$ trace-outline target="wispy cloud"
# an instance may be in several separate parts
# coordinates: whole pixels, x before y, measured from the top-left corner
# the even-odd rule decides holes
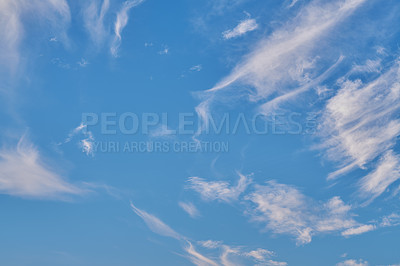
[[[364,197],[369,197],[368,201],[371,201],[385,192],[388,187],[400,178],[400,160],[399,156],[394,154],[393,150],[390,150],[381,158],[378,164],[374,170],[370,173],[360,180],[360,191]]]
[[[353,227],[355,228],[350,228],[342,232],[342,235],[345,236],[350,236],[362,234],[366,232],[372,231],[376,229],[376,226],[374,225],[361,225],[363,226]]]
[[[227,245],[220,241],[206,240],[208,241],[197,241],[200,245],[208,249],[220,250],[220,258],[221,264],[225,266],[229,266],[238,265],[239,260],[245,258],[249,258],[257,265],[262,265],[271,266],[275,265],[280,266],[284,266],[288,264],[285,262],[274,261],[271,258],[277,255],[272,251],[260,248],[252,250],[242,246],[231,246]]]
[[[224,266],[239,265],[242,259],[251,259],[253,263],[258,263],[262,265],[277,265],[281,266],[288,265],[284,262],[280,262],[269,259],[276,254],[275,253],[265,249],[260,248],[253,250],[247,248],[243,246],[237,247],[232,247],[223,243],[222,241],[215,241],[211,240],[203,241],[192,241],[187,237],[180,234],[175,231],[157,217],[138,208],[131,202],[131,207],[136,214],[143,219],[146,224],[153,232],[163,236],[171,237],[181,242],[182,248],[186,254],[184,256],[195,265],[202,266],[213,266],[222,265]],[[197,250],[200,247],[210,250],[215,250],[219,253],[213,253],[209,255],[205,255]],[[218,256],[220,260],[213,259]],[[197,242],[197,248],[195,245]]]
[[[255,19],[249,19],[251,18],[241,21],[235,28],[223,32],[222,35],[224,39],[230,39],[238,37],[243,35],[247,33],[248,32],[256,30],[258,27],[258,25]]]
[[[336,26],[356,10],[366,0],[345,0],[322,4],[316,0],[299,10],[298,15],[284,26],[274,32],[264,40],[260,41],[254,50],[249,53],[229,74],[208,91],[201,93],[202,102],[195,108],[204,124],[207,116],[211,110],[213,104],[223,97],[226,103],[234,94],[236,100],[242,96],[251,101],[268,104],[277,97],[287,96],[283,98],[285,102],[316,86],[314,79],[320,77],[319,83],[327,77],[322,74],[330,67],[308,64],[318,58],[316,44],[321,42],[329,33]],[[293,94],[294,90],[304,88]],[[311,87],[306,84],[313,84]]]
[[[292,0],[292,1],[288,7],[290,8],[296,5],[296,3],[300,0]]]
[[[118,13],[117,12],[117,17],[114,26],[114,32],[115,36],[110,49],[111,53],[114,57],[118,57],[118,51],[121,44],[122,37],[121,36],[123,30],[127,24],[129,18],[128,13],[130,9],[140,4],[146,0],[133,0],[131,1],[129,0],[124,2],[122,7]]]
[[[218,266],[218,263],[211,259],[206,257],[198,252],[194,247],[191,242],[188,242],[188,245],[184,248],[188,255],[189,260],[194,264],[200,266]]]
[[[211,201],[215,200],[227,202],[231,202],[238,199],[241,194],[246,190],[247,186],[251,183],[251,179],[248,177],[239,173],[238,173],[240,177],[236,185],[237,186],[231,186],[228,182],[224,181],[205,181],[204,179],[197,177],[190,177],[188,180],[188,187],[199,193],[203,199]]]
[[[169,54],[170,51],[168,47],[166,45],[163,49],[158,52],[158,54],[162,55],[166,55]]]
[[[318,234],[343,232],[342,236],[350,236],[353,229],[356,231],[367,227],[353,219],[352,206],[344,203],[340,197],[336,196],[329,199],[325,202],[316,201],[311,198],[306,196],[293,186],[278,183],[275,181],[268,181],[262,185],[249,183],[248,179],[242,175],[242,184],[247,184],[240,189],[236,189],[242,186],[230,186],[228,182],[218,181],[206,181],[202,179],[192,178],[188,181],[193,183],[190,188],[199,193],[202,198],[207,201],[216,200],[229,203],[238,202],[246,207],[245,214],[250,217],[250,220],[260,224],[267,230],[277,234],[284,234],[294,236],[298,245],[310,243],[313,236]],[[372,229],[375,229],[375,224]]]
[[[184,236],[176,232],[170,227],[162,221],[157,217],[142,210],[138,208],[131,202],[130,204],[132,209],[137,215],[143,219],[143,220],[149,228],[151,230],[155,233],[164,236],[173,238],[177,240],[181,241],[183,250],[187,253],[186,256],[193,264],[201,266],[204,265],[218,265],[217,263],[203,255],[198,252],[190,241]]]
[[[98,47],[101,46],[105,39],[108,37],[109,33],[105,26],[105,17],[109,9],[110,5],[110,0],[103,0],[102,3],[96,0],[91,0],[83,12],[83,17],[86,29],[90,36],[92,40]],[[100,4],[101,3],[101,7]]]
[[[383,156],[375,172],[364,178],[361,182],[361,191],[370,193],[373,198],[379,196],[388,185],[395,180],[397,157],[394,153],[390,151],[396,142],[396,138],[400,133],[400,120],[395,116],[400,108],[400,95],[399,91],[400,85],[399,64],[397,63],[376,79],[365,84],[359,79],[355,80],[341,79],[339,84],[340,88],[335,96],[329,100],[323,114],[322,134],[325,138],[323,147],[327,150],[327,158],[339,163],[339,169],[328,176],[330,180],[357,168],[366,168],[368,164],[378,157]],[[371,181],[380,186],[376,188],[369,188]],[[388,178],[387,174],[392,174]]]
[[[200,65],[195,65],[190,68],[190,71],[193,71],[198,72],[202,70],[202,65],[198,64]]]
[[[63,143],[59,143],[58,145],[72,141],[73,138],[78,135],[83,135],[83,140],[82,138],[79,142],[79,146],[86,155],[90,156],[94,156],[94,151],[95,139],[92,132],[87,130],[87,126],[83,123],[81,123],[78,127],[74,128],[68,135],[68,136]]]
[[[20,45],[24,38],[24,31],[26,27],[23,20],[32,14],[36,14],[39,20],[47,21],[46,25],[50,25],[59,32],[57,38],[67,43],[67,39],[65,31],[70,20],[70,11],[66,0],[34,0],[30,1],[18,0],[12,1],[0,1],[0,67],[1,67],[14,72],[19,65],[21,57]]]
[[[333,197],[325,203],[321,205],[301,193],[296,188],[286,185],[277,183],[273,181],[269,181],[264,185],[257,185],[255,191],[247,196],[247,200],[255,204],[254,208],[249,210],[252,220],[265,224],[266,228],[274,233],[294,235],[298,244],[305,244],[311,242],[312,235],[320,233],[335,232],[349,228],[358,224],[352,217],[350,213],[351,206],[347,205],[338,197]]]
[[[82,188],[77,185],[73,185],[65,180],[47,165],[44,162],[37,149],[27,140],[23,136],[18,143],[17,147],[12,149],[2,149],[0,152],[0,193],[31,198],[41,198],[62,199],[67,196],[76,195],[82,195],[88,192],[88,190]]]
[[[368,262],[361,259],[357,260],[351,259],[344,261],[337,264],[335,265],[338,266],[367,266],[369,265]]]
[[[200,215],[200,213],[194,204],[190,202],[179,202],[179,206],[188,214],[189,214],[190,217],[195,218],[199,217]]]
[[[140,217],[141,217],[146,224],[149,228],[151,230],[155,233],[159,234],[160,235],[174,238],[178,240],[181,240],[185,238],[179,234],[155,216],[144,211],[138,208],[131,202],[130,204],[133,211]]]
[[[389,215],[383,217],[381,223],[378,225],[382,227],[387,227],[396,226],[400,225],[400,215],[395,213],[393,213]]]

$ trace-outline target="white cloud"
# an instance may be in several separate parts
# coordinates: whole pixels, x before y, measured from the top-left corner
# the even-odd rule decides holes
[[[366,0],[345,0],[331,2],[322,5],[317,1],[313,1],[305,7],[299,10],[298,16],[284,26],[274,32],[266,39],[259,42],[255,49],[251,52],[225,77],[212,88],[202,93],[202,102],[195,108],[204,124],[208,114],[211,110],[213,103],[222,98],[226,103],[233,95],[237,100],[241,95],[252,101],[261,101],[267,104],[275,98],[287,95],[283,100],[287,101],[319,84],[311,83],[314,79],[320,77],[319,82],[327,77],[321,74],[329,68],[307,64],[317,58],[323,44],[324,37],[329,36],[329,32],[337,25],[354,12]],[[304,88],[295,93],[291,93],[299,88]],[[235,92],[225,93],[231,89]],[[327,50],[323,50],[324,55]]]
[[[228,182],[224,181],[205,181],[204,179],[197,177],[191,177],[187,180],[189,184],[188,187],[199,193],[203,199],[211,201],[215,200],[227,202],[231,202],[238,199],[241,194],[246,190],[247,186],[251,183],[251,179],[244,175],[238,173],[240,177],[236,186],[231,186]]]
[[[400,225],[400,215],[396,214],[397,213],[393,213],[391,214],[383,217],[381,222],[380,225],[381,227],[385,227],[396,226]]]
[[[115,36],[110,49],[111,53],[114,57],[118,57],[118,52],[121,42],[122,39],[121,34],[123,30],[127,24],[129,18],[128,13],[130,9],[140,4],[146,0],[135,0],[131,1],[129,0],[124,2],[122,7],[120,11],[117,13],[117,17],[114,26],[114,30]]]
[[[253,250],[245,253],[246,256],[252,257],[258,261],[265,261],[267,257],[269,257],[274,256],[274,252],[264,249],[258,248],[260,249]]]
[[[87,130],[87,126],[83,123],[81,123],[78,127],[74,128],[68,135],[68,136],[64,142],[65,143],[67,143],[71,141],[74,137],[80,134],[82,134],[84,138],[79,141],[79,146],[82,150],[82,152],[86,154],[88,156],[94,156],[94,153],[95,139],[92,132]],[[62,143],[57,144],[59,145],[64,144]]]
[[[89,63],[86,59],[82,58],[81,60],[76,63],[81,67],[86,67]]]
[[[343,232],[342,233],[343,236],[350,236],[362,234],[367,232],[372,231],[376,229],[376,226],[374,225],[363,225],[358,227],[350,228],[348,229]]]
[[[366,176],[360,180],[360,190],[364,197],[369,197],[370,201],[374,199],[380,195],[393,183],[400,178],[400,160],[399,156],[394,154],[394,153],[391,149],[381,158],[378,164],[374,170]]]
[[[252,221],[262,224],[265,229],[277,234],[287,234],[295,237],[297,244],[306,244],[312,241],[312,236],[317,234],[341,232],[351,228],[361,227],[362,225],[353,219],[353,215],[351,213],[352,207],[346,204],[338,197],[332,197],[324,203],[318,202],[304,195],[297,189],[291,186],[278,183],[274,181],[269,181],[262,185],[255,185],[249,188],[250,180],[245,176],[241,175],[241,179],[237,186],[231,186],[228,182],[222,181],[209,181],[196,177],[189,178],[189,187],[200,194],[203,199],[207,201],[216,200],[223,202],[231,203],[237,201],[243,204],[246,208],[245,214],[250,217]],[[244,193],[244,197],[238,197]],[[246,193],[246,188],[250,191]],[[204,245],[211,244],[206,242]]]
[[[200,213],[194,204],[190,202],[179,202],[179,206],[188,214],[189,214],[190,217],[195,218],[199,217],[200,215]]]
[[[393,67],[376,79],[364,85],[360,80],[351,81],[349,80],[341,80],[340,89],[335,96],[329,100],[323,115],[322,134],[325,138],[323,146],[327,151],[327,158],[333,161],[340,162],[340,168],[329,175],[329,179],[335,178],[348,172],[358,167],[363,168],[374,159],[383,154],[388,154],[381,161],[381,170],[375,173],[375,177],[370,176],[363,180],[363,189],[368,189],[368,181],[380,182],[383,176],[376,176],[385,171],[391,171],[386,168],[390,165],[393,174],[396,168],[393,164],[397,157],[388,151],[395,145],[397,136],[400,134],[400,120],[396,118],[396,113],[400,108],[400,79],[399,64],[397,63]],[[379,191],[370,191],[376,196]]]
[[[155,233],[164,236],[175,238],[175,239],[180,240],[184,239],[184,237],[179,234],[155,216],[144,211],[138,208],[131,202],[130,204],[133,211],[140,217],[141,217],[146,224],[149,228],[151,230]]]
[[[36,23],[44,21],[59,33],[58,39],[59,39],[65,42],[67,41],[65,30],[70,20],[70,12],[68,4],[65,0],[33,0],[29,1],[23,0],[4,0],[0,2],[0,66],[8,70],[14,72],[19,65],[21,57],[20,44],[24,38],[24,31],[25,29],[24,20],[33,14],[35,14],[35,20],[29,20],[29,23]]]
[[[367,266],[369,265],[368,262],[361,260],[361,259],[357,261],[358,260],[356,260],[352,259],[348,260],[341,262],[335,265],[338,266]]]
[[[165,46],[163,50],[162,48],[162,50],[157,53],[161,55],[165,55],[169,54],[169,49],[166,45],[166,48]]]
[[[187,247],[184,248],[188,255],[188,257],[193,264],[200,266],[216,266],[219,264],[214,261],[208,258],[196,251],[194,247],[191,242],[188,241],[187,243],[188,243]]]
[[[91,132],[87,132],[86,137],[87,135],[87,137],[81,140],[79,144],[83,152],[88,156],[94,156],[94,142],[95,140]]]
[[[103,0],[100,7],[99,0],[91,0],[83,12],[83,17],[86,29],[90,36],[93,42],[99,47],[104,41],[107,36],[108,38],[109,32],[104,25],[105,17],[109,9],[110,5],[110,0]]]
[[[288,264],[286,262],[282,262],[271,260],[271,257],[275,256],[275,253],[269,250],[258,248],[254,250],[246,250],[246,248],[242,246],[238,247],[234,247],[224,244],[220,241],[206,240],[208,241],[197,241],[200,245],[209,249],[218,249],[221,251],[220,256],[220,260],[222,265],[226,266],[241,265],[238,261],[242,258],[250,258],[256,265],[277,266],[284,266]]]
[[[351,72],[357,72],[376,73],[380,73],[382,69],[381,62],[381,60],[380,59],[372,60],[368,59],[365,63],[364,65],[356,65],[352,68]]]
[[[230,30],[228,30],[222,33],[224,39],[229,39],[238,37],[243,35],[247,33],[248,32],[253,31],[258,28],[258,25],[255,19],[248,19],[241,21],[236,27]]]
[[[359,224],[350,215],[351,206],[347,205],[338,197],[333,197],[324,204],[320,204],[305,196],[295,188],[287,185],[277,183],[273,181],[269,181],[264,185],[255,185],[255,191],[249,194],[246,199],[255,205],[248,208],[247,212],[254,221],[264,224],[266,229],[278,234],[288,234],[296,237],[297,244],[305,244],[311,242],[312,236],[316,234],[341,231]]]
[[[134,212],[140,217],[141,217],[146,224],[153,232],[163,236],[171,237],[181,242],[182,248],[186,253],[184,256],[194,264],[200,266],[213,266],[222,265],[226,266],[233,265],[240,265],[238,256],[241,258],[251,258],[254,262],[263,263],[263,265],[277,265],[281,266],[288,265],[284,262],[278,262],[269,259],[270,257],[275,255],[274,252],[259,248],[254,250],[245,250],[246,248],[242,246],[238,247],[231,247],[222,243],[222,241],[215,241],[211,240],[203,241],[196,241],[200,246],[209,250],[216,250],[220,251],[219,253],[210,255],[204,255],[198,251],[193,243],[185,236],[178,233],[158,218],[138,208],[131,202],[131,206]],[[219,257],[219,261],[217,261],[212,257]]]
[[[190,71],[194,71],[198,72],[202,70],[202,65],[198,64],[200,65],[195,65],[190,68]]]
[[[10,149],[2,149],[0,152],[0,193],[31,198],[46,198],[61,199],[67,196],[74,195],[81,195],[87,193],[88,191],[70,183],[65,180],[57,173],[44,163],[38,151],[30,142],[23,138],[22,137],[16,148]]]
[[[207,240],[205,241],[198,241],[198,243],[204,247],[211,249],[214,249],[220,247],[222,245],[222,241]]]
[[[292,1],[288,7],[290,8],[294,6],[294,4],[295,6],[298,1],[299,0],[292,0]]]
[[[172,138],[176,137],[176,130],[169,129],[167,124],[160,124],[160,125],[155,128],[155,129],[150,131],[150,137],[155,138]]]

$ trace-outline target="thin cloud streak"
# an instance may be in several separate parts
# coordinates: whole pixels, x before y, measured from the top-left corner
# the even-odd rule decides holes
[[[178,240],[181,240],[186,239],[171,228],[155,216],[144,211],[138,208],[131,202],[130,205],[133,211],[140,217],[141,217],[146,224],[149,228],[151,230],[155,233],[164,236],[171,237]]]
[[[198,218],[200,215],[200,213],[194,204],[190,202],[179,202],[179,206],[192,218]]]
[[[128,1],[124,2],[122,7],[120,11],[117,13],[117,17],[114,26],[114,30],[115,36],[110,49],[111,53],[114,57],[118,57],[118,51],[121,44],[122,39],[121,34],[123,30],[127,24],[129,18],[128,13],[130,9],[139,5],[146,0],[134,0],[132,1]]]
[[[362,234],[367,232],[372,231],[376,229],[376,226],[374,225],[363,225],[354,228],[350,228],[346,230],[343,232],[342,233],[343,236],[350,236]]]
[[[262,263],[262,265],[277,265],[282,266],[287,265],[287,263],[274,261],[270,259],[271,256],[275,256],[274,252],[259,248],[254,250],[244,251],[242,246],[234,248],[224,244],[220,241],[212,241],[212,240],[192,242],[189,238],[178,233],[162,221],[157,217],[138,208],[131,202],[130,204],[133,211],[144,221],[151,231],[162,236],[165,236],[173,238],[181,242],[182,248],[186,253],[182,256],[185,257],[195,265],[202,266],[216,266],[221,265],[225,266],[234,265],[238,265],[239,261],[238,259],[230,256],[233,255],[243,258],[252,259],[253,263]],[[194,243],[198,243],[201,247],[213,250],[218,250],[217,256],[208,256],[204,255],[197,250]],[[219,261],[210,258],[213,257],[219,257]]]

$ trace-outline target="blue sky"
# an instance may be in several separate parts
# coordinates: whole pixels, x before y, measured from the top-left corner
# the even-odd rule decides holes
[[[57,0],[6,0],[0,2],[0,188],[0,265],[377,265],[399,265],[400,213],[399,203],[400,181],[400,150],[397,141],[400,134],[400,66],[399,49],[400,3],[395,0],[382,1],[374,0],[230,0],[175,1],[147,0],[97,0],[79,1]]]

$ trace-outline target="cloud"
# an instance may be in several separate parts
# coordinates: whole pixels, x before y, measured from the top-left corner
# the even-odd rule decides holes
[[[363,225],[353,219],[352,210],[352,206],[346,204],[337,196],[331,198],[325,202],[318,202],[302,194],[299,190],[292,186],[284,184],[280,184],[275,181],[268,181],[261,185],[251,183],[249,179],[242,174],[237,186],[231,186],[228,182],[222,181],[209,181],[196,177],[189,178],[190,188],[199,193],[202,198],[207,201],[215,200],[228,203],[239,202],[246,208],[245,215],[249,217],[251,221],[261,224],[267,230],[277,234],[284,234],[294,236],[298,245],[310,243],[313,235],[328,233],[347,232],[342,234],[348,236],[348,229],[364,228]],[[205,245],[213,243],[202,243]],[[241,198],[238,197],[243,194]]]
[[[200,63],[199,65],[195,65],[190,68],[189,70],[193,72],[193,71],[198,72],[202,70],[202,66]]]
[[[228,182],[222,181],[205,181],[204,179],[197,177],[190,177],[187,182],[189,183],[188,188],[192,189],[200,194],[202,198],[209,201],[216,200],[226,202],[231,202],[238,199],[241,194],[245,191],[247,187],[252,181],[246,176],[239,173],[238,174],[240,177],[236,186],[231,186]]]
[[[166,45],[162,50],[158,52],[158,54],[163,55],[165,55],[169,54],[169,49]]]
[[[65,31],[70,21],[70,12],[68,4],[65,0],[33,0],[29,1],[23,0],[7,0],[3,1],[0,1],[0,67],[4,67],[4,69],[14,72],[20,64],[21,56],[20,45],[24,38],[25,26],[23,20],[34,14],[36,18],[29,23],[36,23],[44,21],[59,33],[57,37],[65,42],[68,40]]]
[[[102,45],[104,41],[108,37],[109,33],[104,24],[105,17],[109,9],[110,5],[110,0],[103,0],[100,7],[100,1],[94,0],[89,2],[89,3],[83,12],[83,16],[85,27],[90,36],[92,40],[98,47]]]
[[[382,193],[381,189],[387,185],[389,181],[393,181],[395,177],[397,156],[390,151],[396,142],[396,138],[400,133],[400,120],[395,116],[400,107],[400,79],[399,64],[397,61],[394,66],[374,80],[365,84],[360,80],[340,79],[340,88],[335,96],[329,100],[322,116],[321,136],[325,139],[322,147],[326,149],[328,159],[339,163],[339,169],[329,175],[327,179],[332,179],[347,173],[356,168],[365,168],[368,163],[380,156],[384,155],[377,167],[381,168],[361,181],[361,190],[372,193],[373,198]],[[376,189],[368,188],[369,181],[382,185]],[[393,174],[390,178],[382,175],[386,170],[386,174]]]
[[[381,227],[385,227],[396,226],[400,225],[400,215],[396,214],[397,213],[393,213],[391,214],[383,217],[381,222],[380,225]]]
[[[298,1],[299,0],[292,0],[292,1],[288,7],[291,8],[291,7],[295,6]]]
[[[86,67],[89,63],[86,59],[82,58],[81,60],[76,63],[81,67]]]
[[[169,129],[167,124],[160,124],[160,125],[155,128],[155,129],[150,131],[150,137],[155,138],[162,138],[171,139],[175,138],[177,133],[176,130],[170,129]]]
[[[29,141],[24,138],[21,138],[16,148],[10,149],[4,149],[0,150],[0,193],[16,196],[31,198],[42,198],[61,199],[73,195],[82,195],[88,192],[88,190],[83,189],[66,181],[57,173],[44,163],[37,149]]]
[[[365,63],[364,65],[354,65],[351,71],[352,73],[357,72],[376,73],[380,73],[382,70],[381,61],[383,60],[379,59],[373,60],[368,59]]]
[[[374,225],[363,225],[358,227],[350,228],[348,229],[343,232],[342,233],[343,236],[350,236],[362,234],[366,232],[372,231],[376,229],[376,226]]]
[[[249,258],[254,262],[263,263],[262,265],[279,265],[281,266],[288,265],[284,262],[279,262],[271,260],[270,257],[275,256],[274,252],[259,248],[254,250],[245,250],[245,246],[235,247],[231,247],[225,244],[221,241],[214,241],[212,240],[192,242],[189,238],[178,233],[158,218],[138,208],[131,202],[131,208],[138,216],[142,218],[151,231],[160,235],[173,238],[181,242],[182,248],[185,252],[184,256],[195,265],[204,266],[213,266],[222,265],[226,266],[233,265],[240,265],[239,263],[240,259]],[[215,250],[219,252],[209,255],[204,255],[197,250],[194,243],[198,243],[200,246],[209,250]],[[210,258],[213,257],[219,257],[219,261]]]
[[[95,139],[92,132],[87,130],[87,125],[82,122],[81,124],[72,130],[71,131],[63,142],[56,144],[59,145],[63,145],[63,144],[71,142],[74,137],[78,135],[84,136],[83,137],[79,142],[78,144],[83,153],[84,153],[88,156],[94,156]]]
[[[78,127],[74,128],[68,135],[68,136],[64,142],[57,145],[59,145],[70,142],[76,136],[81,134],[84,138],[79,141],[79,146],[82,150],[87,156],[94,156],[94,151],[95,139],[92,132],[87,130],[87,125],[83,123],[81,123]]]
[[[249,252],[246,252],[245,255],[253,258],[259,261],[265,261],[266,259],[266,257],[274,256],[274,252],[264,249],[258,248],[260,249],[253,250]]]
[[[271,260],[271,257],[275,256],[275,253],[272,251],[260,248],[253,250],[249,250],[242,246],[238,247],[234,247],[224,244],[220,241],[206,240],[208,241],[198,241],[200,245],[209,249],[213,249],[220,250],[220,260],[222,265],[226,266],[241,265],[237,262],[244,258],[249,258],[257,265],[262,265],[271,266],[276,265],[283,266],[288,264],[286,262],[282,262]]]
[[[95,140],[91,132],[89,130],[86,135],[86,138],[82,139],[79,143],[80,147],[81,147],[82,151],[83,152],[88,156],[94,156],[94,142]]]
[[[240,22],[235,28],[223,32],[222,35],[224,39],[230,39],[238,37],[243,35],[247,33],[248,32],[256,30],[258,27],[258,25],[255,19],[250,19],[250,18]]]
[[[184,239],[184,237],[179,234],[155,216],[148,213],[138,208],[131,202],[130,204],[133,211],[140,217],[141,217],[146,224],[149,228],[151,230],[155,233],[164,236],[171,237],[175,239],[180,240]]]
[[[200,266],[216,266],[219,264],[214,261],[208,258],[196,251],[191,242],[188,242],[188,246],[184,248],[187,253],[189,256],[188,257],[193,264]]]
[[[222,245],[222,241],[207,240],[205,241],[198,241],[198,243],[204,247],[211,249],[215,249],[221,246]]]
[[[351,260],[348,260],[341,262],[335,265],[338,266],[367,266],[369,265],[368,262],[364,261],[360,259],[358,261],[353,259],[349,259]]]
[[[360,180],[360,191],[364,197],[369,197],[369,201],[371,201],[382,194],[389,186],[400,178],[400,160],[399,156],[394,154],[395,153],[391,150],[382,156],[378,164],[374,170]]]
[[[196,108],[200,119],[204,123],[214,103],[219,101],[228,102],[234,96],[236,100],[242,97],[254,102],[262,103],[260,107],[262,112],[263,105],[277,97],[287,96],[283,98],[286,102],[315,86],[314,79],[320,77],[319,83],[327,76],[322,74],[330,67],[316,65],[316,61],[324,39],[332,29],[354,12],[366,0],[344,0],[332,2],[322,5],[317,1],[313,1],[305,7],[299,10],[298,15],[288,23],[257,44],[254,49],[237,64],[230,74],[223,78],[212,88],[199,94],[202,101]],[[291,93],[299,88],[304,88],[296,93]],[[322,50],[325,55],[326,50]]]
[[[186,203],[187,202],[179,202],[179,206],[188,214],[189,214],[190,217],[195,218],[199,217],[200,215],[200,213],[194,204],[190,202]]]
[[[320,233],[334,232],[349,228],[358,224],[350,215],[351,206],[347,205],[338,197],[333,197],[325,203],[321,205],[306,197],[295,188],[284,184],[279,184],[274,181],[269,181],[264,185],[257,185],[254,191],[245,198],[256,206],[250,208],[248,211],[253,221],[265,224],[266,229],[270,230],[275,233],[292,235],[296,237],[297,244],[305,244],[311,242],[312,235]]]
[[[122,7],[120,11],[117,13],[117,17],[114,26],[114,32],[115,36],[110,49],[111,53],[114,57],[118,57],[118,51],[121,44],[121,40],[122,40],[121,34],[123,30],[127,24],[129,18],[128,13],[130,9],[137,6],[146,0],[133,0],[131,1],[129,0],[124,2]]]

